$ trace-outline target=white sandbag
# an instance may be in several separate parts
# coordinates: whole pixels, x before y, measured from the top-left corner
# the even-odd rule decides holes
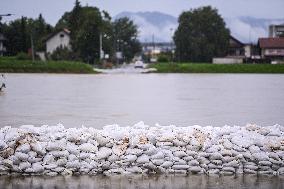
[[[149,163],[150,159],[148,155],[144,154],[142,154],[142,155],[138,157],[136,161],[138,164],[142,164]]]
[[[138,156],[142,155],[143,151],[143,150],[136,148],[129,148],[126,150],[126,154],[132,154]]]
[[[80,162],[77,160],[69,162],[66,163],[66,168],[69,169],[75,169],[80,168]]]
[[[96,154],[98,159],[100,160],[101,159],[105,159],[109,157],[112,153],[112,149],[105,147],[101,147],[97,153],[98,154]]]
[[[43,164],[48,164],[56,162],[55,161],[55,159],[53,155],[49,154],[48,154],[44,156],[43,159]]]
[[[151,159],[152,163],[158,166],[163,164],[165,161],[164,159],[152,159],[152,161]]]
[[[67,161],[67,158],[61,158],[57,160],[56,163],[58,166],[62,166],[62,167],[66,165]]]
[[[32,169],[33,169],[35,173],[42,173],[44,170],[44,168],[40,162],[36,162],[38,163],[33,163],[32,165]]]
[[[27,162],[21,162],[19,165],[19,169],[23,171],[26,169],[31,167],[31,163]]]
[[[31,143],[30,145],[32,150],[38,154],[41,155],[45,155],[46,153],[45,147],[43,143],[35,142],[37,143]]]
[[[129,154],[131,155],[127,155],[122,159],[126,162],[133,162],[137,160],[137,156],[135,155],[133,155]]]
[[[98,147],[92,144],[88,143],[83,143],[85,144],[81,144],[79,147],[79,150],[83,152],[89,152],[94,153],[98,151]]]
[[[172,154],[175,156],[181,158],[188,155],[187,154],[187,153],[183,151],[176,151]]]
[[[114,154],[113,154],[108,157],[108,161],[113,162],[115,162],[119,160],[120,159],[119,156],[118,156]]]
[[[190,168],[190,166],[188,165],[174,165],[173,164],[172,169],[177,170],[185,170]]]
[[[29,157],[29,155],[21,152],[15,152],[15,156],[20,160],[23,161],[27,161]]]
[[[30,157],[28,158],[28,162],[33,163],[34,163],[42,161],[42,158]]]
[[[192,166],[194,167],[189,167],[188,170],[189,171],[193,173],[198,173],[202,171],[203,169],[199,166]]]
[[[171,167],[171,165],[172,167],[174,163],[171,161],[166,161],[160,166],[167,169]]]
[[[67,143],[66,148],[67,151],[71,154],[78,155],[80,152],[79,147],[73,143]]]
[[[150,157],[150,159],[163,159],[164,157],[164,155],[162,151],[158,151],[158,152]]]
[[[69,156],[69,152],[66,150],[62,150],[64,151],[52,151],[49,153],[55,157],[55,158],[59,158],[64,157],[62,158],[67,157]]]
[[[113,153],[118,156],[123,156],[121,155],[125,154],[126,150],[127,150],[127,146],[125,145],[114,145],[112,149]]]
[[[0,140],[0,151],[1,151],[8,147],[8,146],[4,141]]]
[[[131,173],[142,173],[143,172],[142,168],[141,168],[137,166],[132,166],[134,167],[130,167],[126,168],[126,172],[127,171]]]
[[[196,160],[192,160],[188,162],[188,165],[193,166],[198,166],[199,164],[200,163]]]

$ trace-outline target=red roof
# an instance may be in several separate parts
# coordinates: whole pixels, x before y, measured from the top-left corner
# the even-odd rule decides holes
[[[260,38],[259,40],[259,44],[260,48],[284,48],[284,38]]]

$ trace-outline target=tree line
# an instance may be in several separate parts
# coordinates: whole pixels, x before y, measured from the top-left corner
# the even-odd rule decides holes
[[[31,36],[33,39],[35,48],[39,51],[41,51],[45,49],[44,38],[46,36],[54,31],[54,27],[49,24],[47,24],[41,14],[35,19],[24,17],[22,17],[11,22],[2,24],[0,19],[0,33],[3,33],[6,39],[5,44],[6,50],[7,48],[6,55],[10,56],[14,56],[19,53],[22,52],[28,52],[28,51],[31,47]]]
[[[121,51],[125,61],[130,61],[135,55],[141,51],[141,46],[138,40],[138,28],[131,20],[125,17],[112,21],[111,16],[105,11],[101,11],[96,7],[82,6],[78,0],[76,0],[73,8],[71,11],[65,12],[54,27],[46,22],[41,14],[35,19],[23,17],[15,20],[9,23],[0,24],[0,33],[3,33],[6,39],[5,45],[7,49],[6,55],[10,56],[14,56],[21,52],[27,52],[31,47],[31,39],[34,43],[35,51],[45,51],[45,43],[47,38],[51,33],[66,29],[70,30],[70,41],[72,49],[70,50],[66,48],[58,48],[50,57],[57,60],[63,59],[72,60],[81,60],[90,63],[94,63],[100,59],[100,36],[102,39],[102,49],[105,54],[109,54],[110,59],[115,59],[116,51]]]
[[[100,37],[102,37],[103,48],[103,52],[110,55],[110,59],[115,62],[116,52],[121,51],[125,60],[130,61],[137,53],[141,52],[141,46],[138,40],[138,27],[128,18],[122,18],[112,21],[111,16],[105,11],[100,11],[97,7],[81,6],[79,0],[76,0],[72,10],[63,14],[63,15],[54,27],[47,23],[41,14],[35,19],[23,17],[6,24],[1,24],[0,28],[0,32],[4,34],[7,39],[6,45],[7,49],[7,55],[13,56],[20,52],[27,52],[31,45],[31,35],[33,39],[36,52],[45,50],[45,39],[51,33],[66,28],[70,30],[70,32],[72,50],[66,49],[57,49],[51,57],[56,60],[64,59],[77,60],[83,60],[84,62],[93,63],[100,59]],[[227,54],[229,46],[230,32],[218,11],[210,6],[207,6],[182,12],[178,19],[178,27],[175,32],[173,38],[176,47],[174,56],[175,62],[211,62],[213,57],[221,57]]]

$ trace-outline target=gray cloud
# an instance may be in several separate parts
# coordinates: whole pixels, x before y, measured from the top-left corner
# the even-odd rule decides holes
[[[133,20],[136,25],[139,26],[139,39],[143,42],[148,41],[152,41],[152,36],[155,35],[155,41],[165,41],[170,42],[172,34],[170,29],[173,28],[174,30],[178,27],[177,18],[167,15],[163,13],[155,12],[139,12],[135,13],[131,12],[123,12],[116,17],[121,17],[126,16]],[[265,19],[250,17],[237,17],[235,18],[225,18],[226,25],[230,30],[232,35],[241,41],[245,43],[249,43],[251,42],[256,43],[259,37],[268,37],[268,28],[270,24],[284,24],[284,19]]]
[[[220,14],[226,19],[227,26],[231,29],[232,34],[244,42],[256,41],[257,38],[267,36],[267,26],[272,23],[284,23],[284,13],[283,9],[284,5],[284,0],[200,0],[129,0],[81,0],[81,5],[97,6],[102,10],[106,10],[113,16],[121,12],[126,11],[138,12],[139,11],[160,11],[176,17],[183,11],[202,6],[210,5],[218,9]],[[64,12],[72,9],[75,0],[0,0],[0,14],[7,13],[14,13],[15,15],[9,18],[4,18],[4,21],[8,21],[25,16],[35,18],[41,13],[42,13],[47,22],[55,25]],[[153,23],[141,15],[135,15],[134,20],[140,27],[140,41],[151,40],[153,33],[158,41],[169,41],[171,38],[170,28],[176,28],[177,24],[171,21],[167,22],[161,22],[163,24]],[[256,18],[253,20],[243,19],[245,18]]]
[[[141,11],[157,11],[164,12],[177,17],[182,11],[202,6],[210,5],[218,9],[220,13],[223,17],[230,18],[245,16],[249,16],[259,18],[284,18],[284,13],[283,9],[284,5],[284,0],[212,0],[81,0],[82,5],[96,6],[103,10],[109,11],[112,16],[124,11],[130,11],[134,12]],[[9,12],[17,14],[11,18],[6,18],[7,21],[24,16],[36,18],[41,12],[48,22],[54,25],[63,14],[66,11],[70,11],[72,8],[75,0],[0,0],[0,14],[3,13]]]

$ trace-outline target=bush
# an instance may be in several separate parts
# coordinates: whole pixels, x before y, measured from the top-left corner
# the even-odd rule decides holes
[[[53,73],[96,73],[93,69],[93,67],[87,64],[79,62],[65,61],[44,61],[46,62],[40,61],[23,60],[19,60],[12,58],[14,57],[0,57],[0,73]]]
[[[73,52],[66,47],[58,47],[52,54],[48,56],[49,59],[58,61],[59,60],[76,60],[76,58]]]
[[[28,54],[23,52],[19,52],[16,56],[16,59],[19,60],[31,60],[31,58]]]
[[[169,62],[170,60],[170,58],[166,55],[162,54],[158,56],[158,60],[156,61],[161,62]]]

